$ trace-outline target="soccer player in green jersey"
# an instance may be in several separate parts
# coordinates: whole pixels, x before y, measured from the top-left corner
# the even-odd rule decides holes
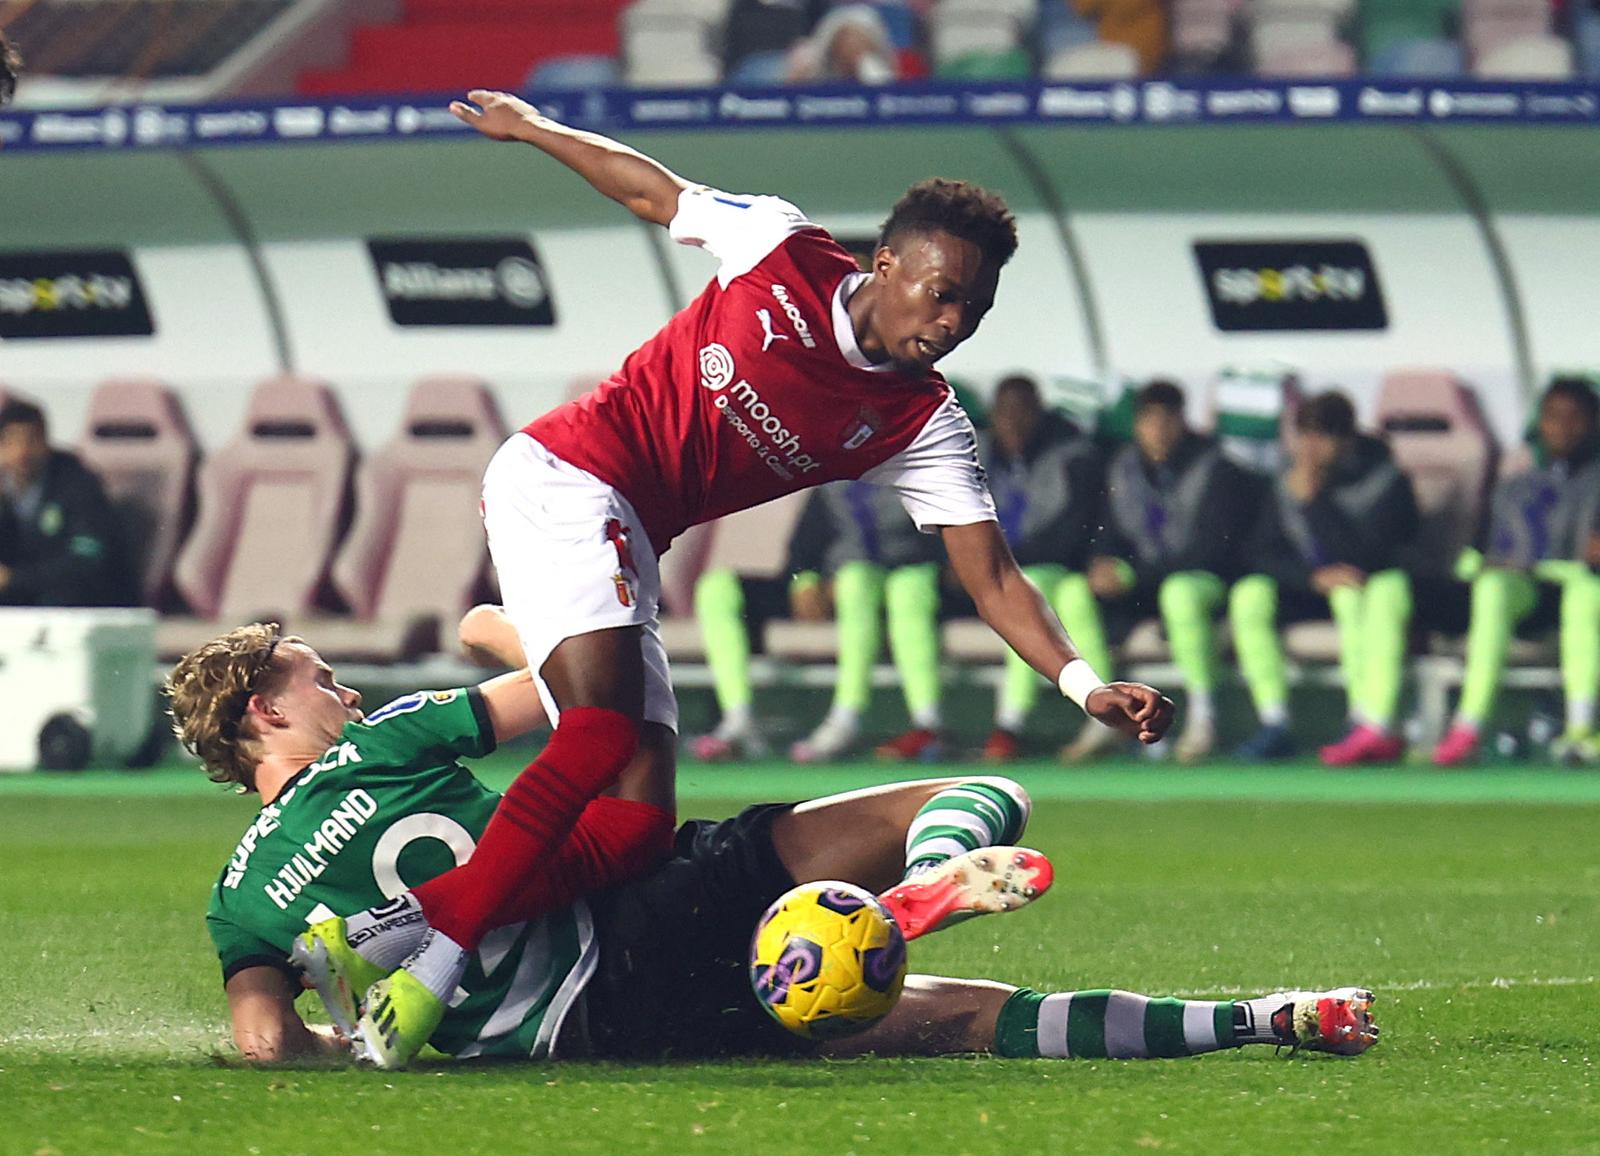
[[[1014,847],[1028,816],[1028,796],[1008,778],[907,782],[802,803],[757,805],[724,822],[690,821],[678,829],[667,860],[652,865],[634,858],[611,879],[594,877],[585,841],[631,823],[649,829],[654,808],[621,797],[583,798],[562,842],[521,885],[523,918],[486,936],[427,1040],[452,1056],[642,1058],[757,1054],[932,1054],[991,1051],[1008,1056],[1124,1058],[1188,1055],[1260,1041],[1354,1054],[1376,1041],[1368,991],[1288,992],[1245,1001],[1185,1001],[1108,990],[1044,993],[986,981],[911,975],[896,1010],[866,1033],[821,1047],[788,1034],[762,1011],[745,977],[750,933],[764,908],[798,882],[838,877],[882,892],[911,938],[973,912],[1018,907],[1048,885],[1049,864],[1037,853]],[[468,859],[499,798],[459,763],[541,723],[520,671],[471,688],[409,694],[365,716],[359,699],[306,643],[257,624],[232,631],[183,658],[167,682],[176,731],[214,778],[260,794],[263,805],[216,882],[206,920],[222,966],[236,1043],[249,1060],[271,1062],[309,1055],[352,1055],[347,1039],[307,1027],[293,1006],[300,983],[289,957],[307,925],[335,912],[381,904],[347,923],[350,946],[379,975],[412,949],[419,920],[406,888]],[[387,1064],[396,1056],[367,1037],[366,1057]],[[601,824],[583,822],[596,806],[608,810]],[[383,1025],[363,1020],[368,1037]]]

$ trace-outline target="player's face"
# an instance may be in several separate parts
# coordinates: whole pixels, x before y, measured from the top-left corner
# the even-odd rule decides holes
[[[880,247],[874,256],[873,271],[881,286],[879,303],[872,316],[872,334],[897,366],[923,372],[971,336],[993,304],[1000,271],[999,264],[984,259],[980,246],[942,232],[905,235],[897,244],[898,251]]]
[[[1303,460],[1317,470],[1330,471],[1338,461],[1345,444],[1344,439],[1324,432],[1308,430],[1301,430],[1294,442],[1291,452],[1297,460]]]
[[[13,485],[26,486],[38,477],[49,457],[49,446],[43,428],[28,422],[12,422],[0,429],[0,473]]]
[[[331,746],[346,723],[363,718],[360,693],[338,683],[330,666],[310,647],[297,643],[284,643],[282,649],[287,652],[289,667],[280,687],[272,694],[274,704],[294,728],[306,734],[318,736]]]
[[[1548,455],[1554,459],[1563,460],[1572,456],[1596,432],[1583,407],[1574,398],[1560,394],[1552,394],[1545,399],[1541,407],[1538,423],[1539,437]]]
[[[1145,405],[1135,416],[1133,428],[1134,438],[1143,456],[1150,462],[1161,463],[1168,459],[1184,435],[1185,429],[1183,418],[1180,412],[1163,405]]]
[[[994,437],[1007,454],[1013,457],[1022,456],[1042,416],[1042,408],[1037,396],[1023,389],[1002,389],[997,394],[989,412]]]

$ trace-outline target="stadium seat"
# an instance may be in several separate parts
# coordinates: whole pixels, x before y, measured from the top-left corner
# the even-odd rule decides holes
[[[1001,55],[1022,46],[1024,31],[1029,25],[1034,11],[1030,2],[1018,3],[1008,0],[992,3],[987,0],[942,0],[928,14],[929,39],[933,63],[939,69],[964,57],[976,55]]]
[[[920,42],[920,30],[916,13],[910,5],[902,0],[872,0],[871,5],[879,16],[889,34],[891,44],[899,51],[916,49]]]
[[[1074,11],[1067,0],[1044,0],[1040,7],[1036,35],[1040,57],[1046,60],[1065,50],[1099,42],[1100,36],[1095,23]]]
[[[173,568],[180,546],[192,520],[194,472],[198,453],[196,441],[175,395],[161,383],[145,380],[112,380],[99,385],[91,399],[79,455],[99,476],[117,512],[137,573],[141,602],[161,610],[171,602]]]
[[[331,389],[323,382],[283,376],[263,382],[252,393],[243,431],[203,461],[197,480],[198,520],[178,559],[173,580],[195,617],[165,619],[158,628],[157,645],[163,656],[180,654],[212,636],[217,626],[303,615],[324,600],[333,551],[345,524],[354,451],[346,423]]]
[[[721,78],[722,66],[716,51],[729,13],[729,0],[641,0],[623,13],[621,27],[626,76],[630,85],[645,87],[667,87],[714,84]]]
[[[1229,49],[1233,38],[1233,20],[1240,6],[1237,0],[1178,0],[1171,19],[1170,48],[1175,60],[1201,66],[1214,63]]]
[[[942,78],[973,80],[997,80],[1026,78],[1033,74],[1033,60],[1027,48],[1020,46],[998,52],[967,52],[939,64],[935,74]]]
[[[1140,75],[1140,60],[1137,50],[1127,44],[1099,42],[1068,48],[1051,55],[1043,65],[1042,74],[1048,80],[1094,79],[1101,78],[1131,78]]]
[[[1282,50],[1257,60],[1257,72],[1264,76],[1275,77],[1338,77],[1354,75],[1358,70],[1354,48],[1344,42],[1336,41],[1329,43]]]
[[[357,473],[355,519],[332,567],[333,586],[353,613],[351,618],[320,618],[305,630],[329,656],[391,659],[454,649],[454,627],[461,614],[484,595],[488,558],[479,509],[483,471],[507,433],[488,386],[478,379],[439,377],[419,381],[410,395],[399,434],[375,455],[364,460]]]
[[[1600,11],[1586,9],[1573,15],[1574,37],[1581,72],[1584,78],[1592,80],[1600,76]]]
[[[1337,21],[1350,17],[1356,9],[1356,0],[1251,0],[1250,9],[1253,16],[1287,16],[1300,17],[1309,16]]]
[[[1463,18],[1463,40],[1469,62],[1476,68],[1499,49],[1525,39],[1547,37],[1551,32],[1551,20],[1548,10],[1511,8],[1507,9],[1485,9],[1481,14]]]
[[[1367,62],[1367,71],[1371,74],[1388,77],[1443,78],[1461,76],[1465,70],[1464,51],[1458,42],[1437,37],[1392,40],[1384,44]]]
[[[763,51],[750,54],[737,61],[729,71],[724,82],[731,86],[778,86],[787,83],[789,60],[787,52],[779,51]]]
[[[532,89],[582,89],[612,87],[621,84],[621,68],[614,57],[590,54],[575,54],[548,58],[534,66],[527,79],[526,87]]]
[[[1409,370],[1392,373],[1381,384],[1375,421],[1386,437],[1398,463],[1412,479],[1424,523],[1416,544],[1415,558],[1420,574],[1448,575],[1461,551],[1475,540],[1482,519],[1493,468],[1493,440],[1473,392],[1447,371]]]
[[[1522,37],[1486,51],[1476,58],[1472,75],[1482,78],[1563,81],[1572,79],[1574,74],[1573,47],[1565,38],[1548,34]]]
[[[1263,16],[1255,19],[1249,26],[1249,42],[1253,60],[1258,62],[1293,52],[1324,46],[1337,42],[1338,38],[1335,22],[1325,15],[1313,12],[1304,14]]]

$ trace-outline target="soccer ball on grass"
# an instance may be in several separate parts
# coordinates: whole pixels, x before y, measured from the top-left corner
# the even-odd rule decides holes
[[[757,1000],[785,1028],[811,1040],[837,1039],[863,1030],[884,1017],[899,999],[906,972],[906,946],[902,933],[885,906],[871,893],[842,881],[819,881],[795,887],[773,903],[759,921],[751,944],[750,975]]]

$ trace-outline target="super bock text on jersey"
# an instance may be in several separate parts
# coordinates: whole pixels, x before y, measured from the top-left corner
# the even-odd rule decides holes
[[[475,688],[408,694],[345,726],[337,743],[287,783],[244,833],[212,891],[206,922],[226,979],[249,966],[284,968],[293,937],[313,921],[379,904],[469,859],[500,797],[482,784],[457,760],[487,755],[495,744],[483,698]],[[498,929],[485,938],[432,1044],[454,1055],[542,1056],[550,1054],[564,1019],[593,969],[596,955],[590,911],[581,904],[541,919]]]

